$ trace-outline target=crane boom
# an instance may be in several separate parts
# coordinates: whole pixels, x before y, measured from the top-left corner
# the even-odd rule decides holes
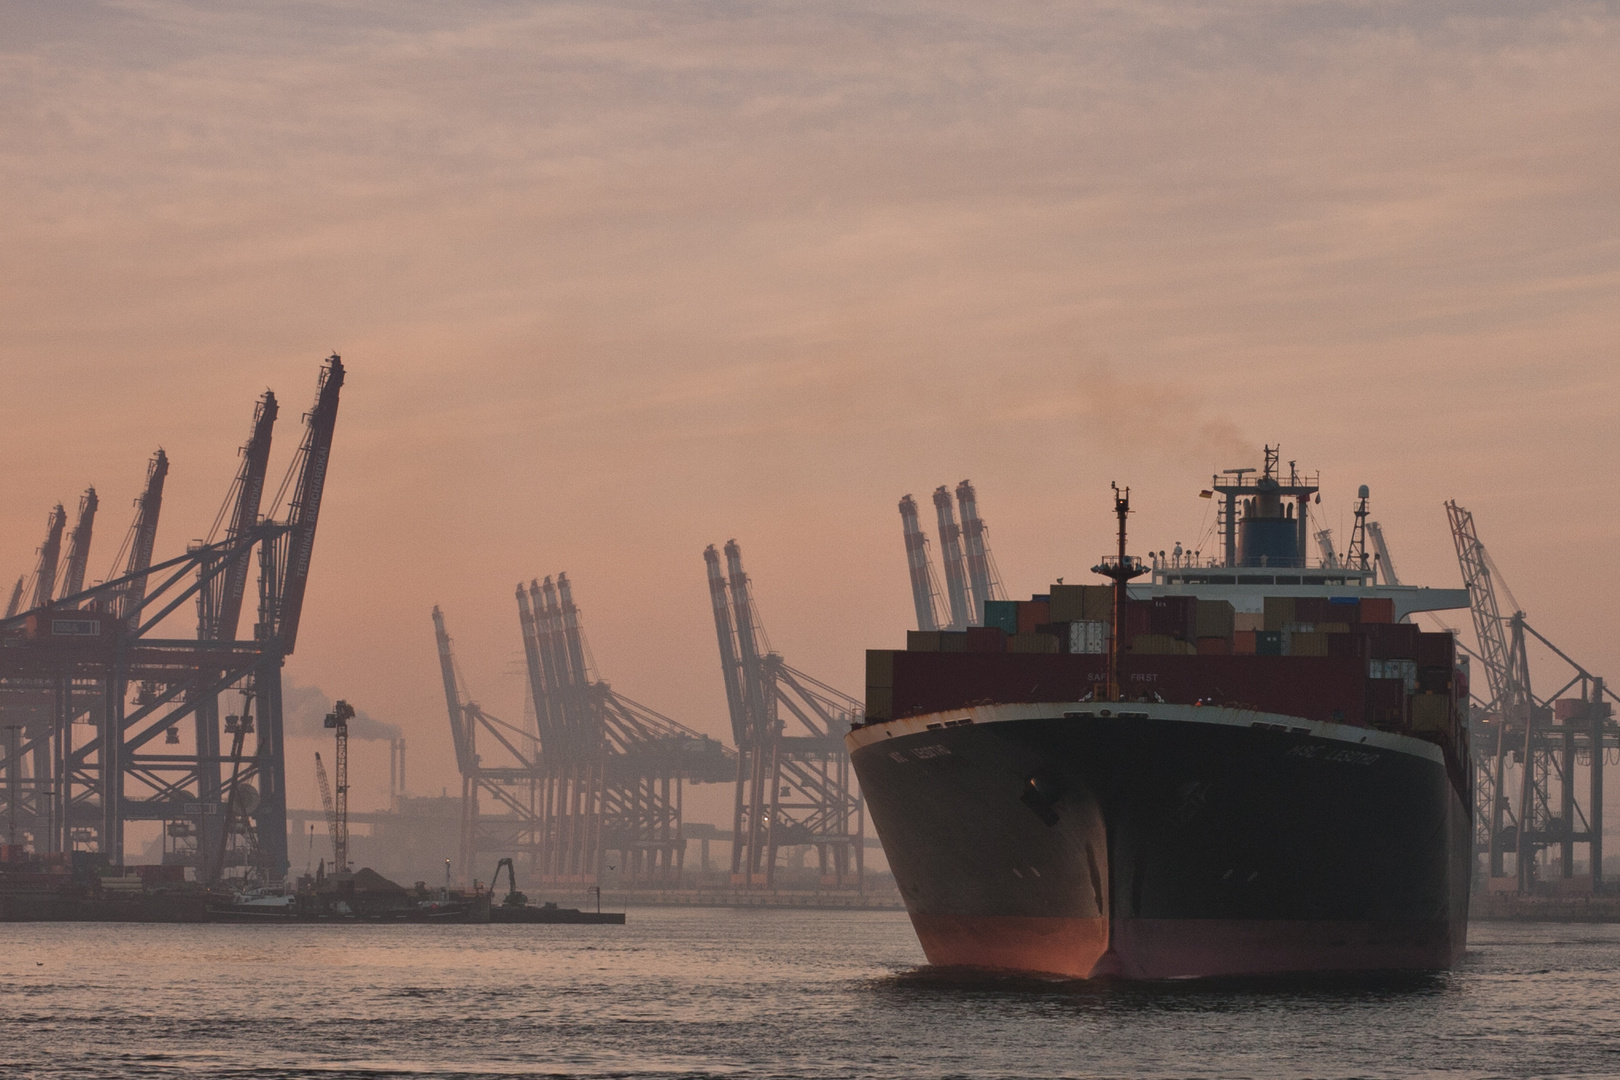
[[[168,465],[165,451],[159,448],[149,463],[146,483],[142,495],[136,500],[137,512],[125,542],[128,560],[122,573],[114,572],[113,576],[141,575],[129,580],[112,599],[113,609],[119,618],[128,620],[137,618],[136,613],[145,598],[146,584],[145,572],[151,564]]]
[[[65,599],[82,591],[86,573],[95,517],[98,506],[98,499],[94,487],[90,487],[81,498],[75,526],[70,534],[58,599]]]
[[[57,569],[66,517],[63,505],[57,504],[49,516],[46,538],[39,551],[39,560],[36,572],[32,609],[45,608],[53,600]]]
[[[744,730],[750,747],[769,737],[767,715],[769,706],[763,668],[764,651],[759,640],[748,578],[742,567],[739,544],[732,539],[725,546],[731,596],[734,615],[747,720]],[[739,749],[746,745],[739,742]]]
[[[240,450],[242,461],[225,505],[232,507],[226,534],[227,541],[242,536],[258,523],[274,425],[279,409],[274,393],[267,390],[256,405],[249,440]],[[245,589],[252,563],[251,550],[245,547],[229,556],[231,563],[211,584],[211,614],[199,627],[199,638],[230,641],[236,637]]]
[[[471,774],[476,769],[476,757],[458,683],[452,646],[440,608],[436,605],[432,611],[446,703],[459,770],[464,777]]]
[[[748,723],[743,689],[740,679],[735,636],[730,611],[730,604],[725,577],[720,565],[720,555],[712,543],[704,550],[704,556],[718,641],[729,715],[732,723],[735,745],[745,747]]]
[[[938,593],[927,549],[927,537],[920,527],[917,505],[912,495],[907,494],[900,501],[899,505],[918,629],[922,631],[934,631],[940,628],[941,620],[937,611]]]
[[[1472,513],[1449,500],[1445,505],[1450,521],[1462,576],[1470,597],[1470,608],[1491,695],[1493,709],[1505,717],[1513,705],[1529,703],[1529,686],[1521,685],[1514,660],[1515,652],[1508,643],[1507,625],[1498,606],[1497,591],[1498,583],[1491,571],[1489,557],[1477,534]]]
[[[942,485],[935,490],[933,497],[939,528],[940,546],[951,618],[950,629],[959,630],[972,623],[972,606],[969,595],[961,541],[961,530],[956,520],[955,511],[949,487]]]
[[[961,523],[972,604],[972,623],[979,624],[983,622],[986,603],[991,600],[1004,600],[985,536],[987,529],[977,509],[975,489],[969,480],[962,480],[956,488],[956,495],[961,517]]]
[[[276,626],[285,654],[294,652],[308,578],[313,545],[327,473],[340,392],[344,379],[344,370],[340,357],[333,353],[320,374],[315,405],[307,417],[306,434],[297,456],[298,481],[289,507],[287,549],[284,584],[276,614]]]
[[[1379,523],[1375,521],[1367,521],[1366,526],[1366,534],[1373,544],[1383,580],[1386,585],[1398,586],[1400,582]]]
[[[559,738],[552,721],[552,700],[547,691],[545,665],[541,654],[535,613],[530,602],[530,594],[520,582],[516,587],[516,595],[529,689],[529,695],[534,708],[536,730],[542,749],[554,752],[558,749]],[[539,590],[536,582],[532,584],[537,595]]]
[[[24,588],[24,578],[19,576],[10,597],[5,614],[6,619],[16,615],[20,606]]]
[[[334,847],[334,866],[337,866],[337,837],[338,831],[336,810],[326,771],[319,752],[315,752],[316,774],[324,809],[328,820],[329,831]]]

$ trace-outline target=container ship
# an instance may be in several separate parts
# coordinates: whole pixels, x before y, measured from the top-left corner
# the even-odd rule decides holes
[[[1361,489],[1349,551],[1307,562],[1308,509],[1317,478],[1282,473],[1269,446],[1264,467],[1222,473],[1203,496],[1221,499],[1221,553],[1125,554],[1128,493],[1116,493],[1120,549],[1095,568],[1111,585],[1055,585],[1028,600],[985,603],[981,627],[909,634],[906,649],[868,651],[866,718],[846,736],[854,768],[924,952],[932,965],[1078,978],[1109,976],[1143,979],[1316,972],[1438,970],[1451,966],[1465,949],[1472,848],[1472,782],[1466,721],[1468,667],[1450,632],[1426,633],[1408,619],[1415,613],[1468,607],[1467,591],[1384,584],[1366,552],[1367,492]]]

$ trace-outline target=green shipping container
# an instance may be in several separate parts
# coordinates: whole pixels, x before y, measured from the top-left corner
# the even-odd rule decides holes
[[[1264,630],[1255,632],[1255,654],[1266,656],[1282,656],[1282,634],[1280,630],[1274,631]]]
[[[1018,609],[1019,605],[1017,601],[992,601],[986,601],[983,625],[987,627],[997,627],[1010,636],[1018,633]]]

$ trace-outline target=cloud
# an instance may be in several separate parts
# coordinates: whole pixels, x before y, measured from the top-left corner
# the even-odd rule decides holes
[[[298,685],[289,680],[283,680],[283,714],[284,734],[288,737],[331,738],[331,731],[324,726],[324,719],[332,710],[335,700],[318,687]],[[356,714],[348,723],[350,738],[366,740],[389,740],[401,736],[401,728],[396,724],[376,719],[362,709],[356,708]]]

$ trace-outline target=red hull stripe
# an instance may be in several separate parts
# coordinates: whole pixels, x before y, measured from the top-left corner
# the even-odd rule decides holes
[[[911,918],[930,964],[1087,978],[1106,974],[1148,979],[1315,971],[1436,970],[1450,967],[1463,952],[1465,925],[1306,921],[1128,919],[1068,918],[912,914]]]

